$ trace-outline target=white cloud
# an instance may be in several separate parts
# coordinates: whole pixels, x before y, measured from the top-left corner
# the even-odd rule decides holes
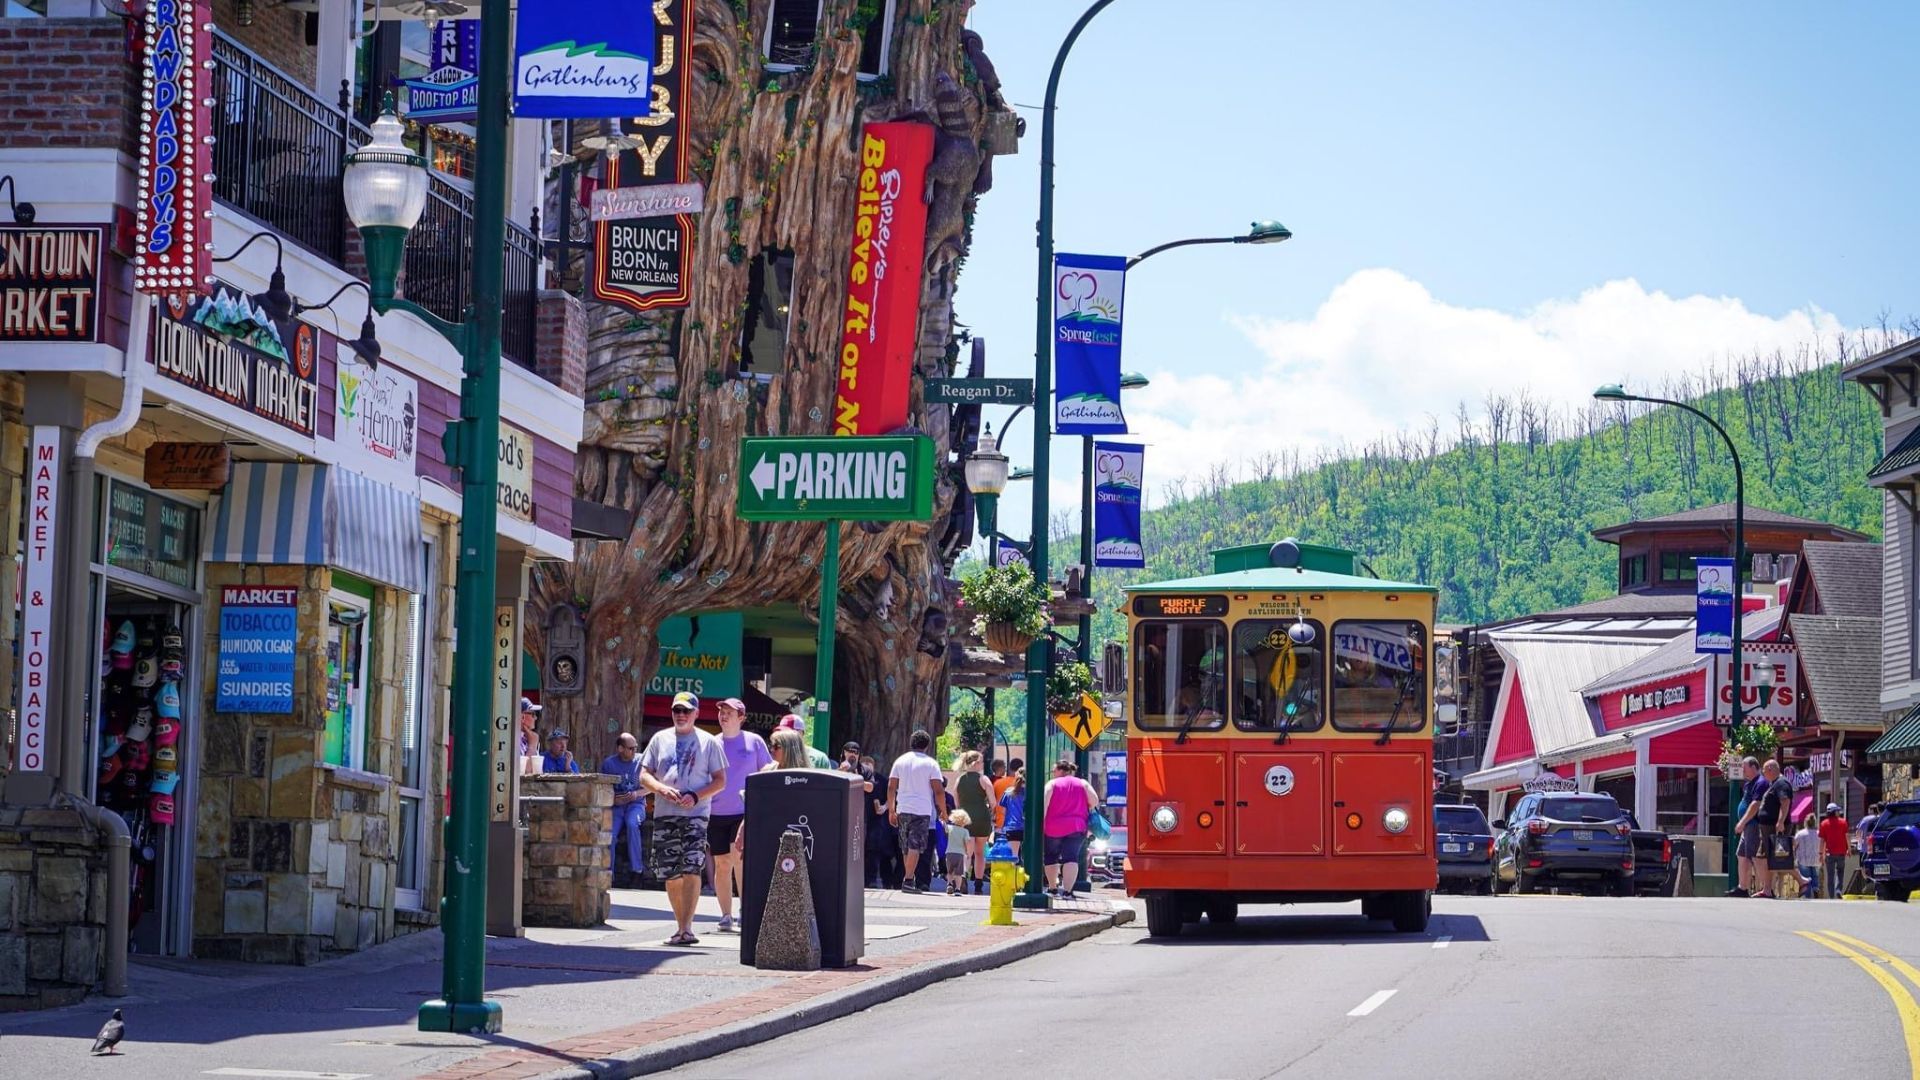
[[[1749,311],[1739,299],[1650,293],[1633,279],[1609,282],[1569,300],[1548,300],[1521,314],[1454,306],[1434,297],[1424,286],[1391,269],[1358,271],[1334,290],[1309,320],[1241,316],[1229,318],[1269,359],[1260,369],[1229,376],[1151,370],[1152,391],[1128,402],[1129,425],[1150,444],[1149,475],[1197,477],[1221,462],[1236,470],[1260,452],[1363,444],[1379,434],[1424,427],[1431,414],[1449,431],[1455,406],[1464,399],[1476,416],[1487,394],[1527,394],[1554,407],[1583,408],[1597,384],[1620,381],[1636,389],[1653,389],[1667,376],[1700,371],[1732,357],[1830,339],[1844,329],[1835,317],[1814,307],[1773,317]]]

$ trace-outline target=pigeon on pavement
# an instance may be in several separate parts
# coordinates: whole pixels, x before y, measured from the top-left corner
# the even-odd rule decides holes
[[[96,1056],[117,1054],[115,1047],[124,1037],[125,1029],[121,1010],[116,1008],[108,1021],[104,1024],[93,1043],[91,1054]]]

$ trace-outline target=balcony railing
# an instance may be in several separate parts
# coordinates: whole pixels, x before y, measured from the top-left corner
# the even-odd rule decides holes
[[[215,196],[336,265],[345,268],[349,228],[341,192],[342,169],[348,151],[369,137],[364,127],[350,117],[343,104],[330,104],[226,36],[215,34],[213,52]],[[434,175],[425,211],[405,250],[403,294],[443,319],[464,319],[470,295],[468,268],[472,260],[473,201],[470,195]],[[530,231],[508,222],[501,351],[508,359],[526,366],[533,365],[539,245]]]

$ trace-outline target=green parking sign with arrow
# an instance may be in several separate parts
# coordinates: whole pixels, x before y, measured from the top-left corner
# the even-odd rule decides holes
[[[929,520],[933,509],[934,442],[926,436],[753,437],[742,440],[737,506],[741,519],[752,521],[842,520],[846,521]]]

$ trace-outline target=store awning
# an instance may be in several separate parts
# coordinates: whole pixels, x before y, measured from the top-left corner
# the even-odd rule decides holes
[[[1905,714],[1884,734],[1867,749],[1867,761],[1873,764],[1902,763],[1920,761],[1920,706],[1916,706]]]
[[[227,486],[222,491],[206,551],[206,561],[283,565],[327,565],[411,593],[425,592],[424,544],[420,525],[420,497],[335,466],[282,463],[242,462],[233,465]]]

